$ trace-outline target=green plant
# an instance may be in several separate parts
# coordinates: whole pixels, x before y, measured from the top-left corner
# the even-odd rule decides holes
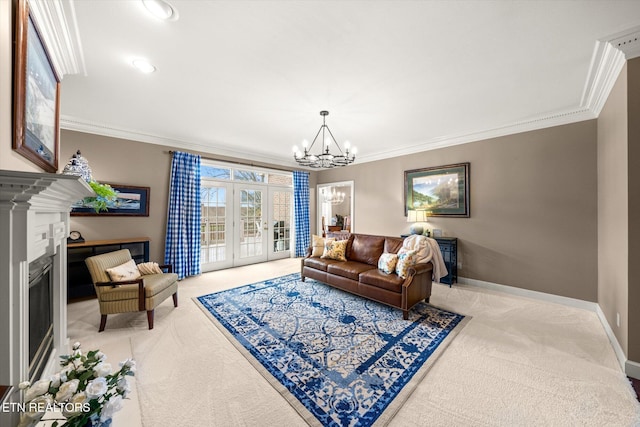
[[[93,180],[88,183],[96,194],[96,197],[84,197],[84,205],[94,208],[97,213],[108,210],[108,204],[116,200],[117,198],[117,193],[110,185],[106,184],[101,184],[94,180]]]

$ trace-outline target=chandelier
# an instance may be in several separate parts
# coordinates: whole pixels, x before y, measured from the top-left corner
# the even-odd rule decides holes
[[[331,191],[325,191],[323,188],[323,200],[325,203],[329,203],[333,205],[337,205],[343,203],[345,199],[345,193],[343,192],[336,192],[335,188]]]
[[[303,141],[303,152],[300,151],[296,145],[294,148],[294,158],[300,165],[315,168],[331,168],[339,166],[345,166],[354,162],[357,150],[355,147],[350,151],[350,145],[348,141],[344,143],[345,151],[343,152],[325,122],[326,116],[330,113],[324,110],[319,113],[323,118],[323,123],[309,147],[308,141]],[[324,143],[318,154],[310,153],[319,136]],[[332,141],[338,149],[337,154],[331,153],[330,149]]]

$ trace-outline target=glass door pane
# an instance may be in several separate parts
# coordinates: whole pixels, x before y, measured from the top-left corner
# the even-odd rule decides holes
[[[234,265],[241,265],[258,262],[267,261],[267,240],[263,233],[263,228],[267,225],[265,222],[265,211],[267,199],[265,198],[266,188],[262,187],[242,184],[235,184],[235,201],[236,213],[235,215],[237,232],[235,247],[235,258]]]
[[[288,257],[290,256],[292,229],[293,193],[291,189],[270,187],[269,191],[271,206],[269,212],[269,223],[272,228],[269,233],[270,242],[269,243],[269,259],[276,259]]]
[[[233,258],[232,254],[233,246],[233,235],[228,231],[232,229],[233,213],[231,184],[214,184],[204,183],[201,192],[201,263],[203,272],[232,266]]]

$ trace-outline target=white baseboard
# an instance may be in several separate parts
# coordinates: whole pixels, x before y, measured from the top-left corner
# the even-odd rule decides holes
[[[627,371],[626,366],[627,359],[625,354],[617,339],[602,310],[598,304],[596,312],[612,346],[622,370],[629,375]]]
[[[640,363],[635,362],[633,361],[627,360],[625,366],[625,372],[627,376],[637,379],[640,379]]]
[[[633,378],[640,379],[640,364],[627,359],[601,308],[598,303],[535,291],[473,279],[462,277],[458,277],[458,283],[466,285],[473,286],[514,295],[540,300],[595,312],[597,315],[603,327],[622,370],[627,375]]]
[[[535,291],[504,285],[469,278],[459,277],[458,280],[459,283],[478,287],[519,296],[530,298],[577,308],[595,312],[597,310],[598,304],[593,302],[587,301],[561,296]]]

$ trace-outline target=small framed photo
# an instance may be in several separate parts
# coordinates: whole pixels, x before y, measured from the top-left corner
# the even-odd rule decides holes
[[[55,70],[46,47],[30,12],[28,0],[19,0],[16,15],[16,38],[14,96],[15,103],[13,149],[47,172],[57,172],[59,151],[60,79]]]
[[[406,216],[409,209],[416,210],[426,210],[428,216],[439,217],[470,217],[469,194],[469,163],[456,164],[405,171],[404,187],[404,208]]]

